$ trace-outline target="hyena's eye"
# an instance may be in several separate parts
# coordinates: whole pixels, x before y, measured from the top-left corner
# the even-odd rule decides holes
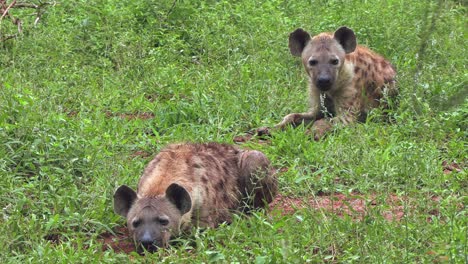
[[[141,224],[141,220],[140,219],[136,219],[132,221],[132,224],[133,228],[136,228]]]
[[[310,66],[314,66],[318,64],[318,61],[314,59],[310,59],[312,60],[308,60],[310,61],[308,62]]]
[[[338,59],[331,59],[330,62],[332,65],[338,65],[339,61]]]
[[[157,217],[155,220],[160,224],[164,226],[168,225],[169,223],[169,219],[166,217]]]

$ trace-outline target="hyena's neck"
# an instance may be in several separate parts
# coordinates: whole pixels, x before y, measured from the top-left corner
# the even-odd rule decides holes
[[[335,87],[329,92],[334,93],[338,92],[341,93],[342,90],[345,89],[351,85],[352,85],[354,77],[354,63],[348,60],[345,60],[345,61],[338,73],[338,74]]]

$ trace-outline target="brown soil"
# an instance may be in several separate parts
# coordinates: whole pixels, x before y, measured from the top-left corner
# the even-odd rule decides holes
[[[127,253],[127,254],[136,250],[135,246],[131,238],[129,238],[126,227],[120,227],[115,230],[115,235],[111,233],[107,232],[100,235],[99,240],[103,245],[102,249],[103,251],[111,249],[115,252],[120,253]]]
[[[283,215],[292,214],[297,210],[305,208],[309,208],[323,211],[327,213],[331,213],[340,216],[349,216],[357,220],[363,220],[372,208],[379,206],[385,206],[386,210],[382,211],[382,216],[389,221],[398,221],[402,219],[405,213],[404,207],[402,202],[408,198],[403,197],[399,197],[393,193],[384,199],[377,199],[376,195],[365,196],[360,194],[355,193],[348,195],[338,193],[328,195],[320,195],[312,197],[304,198],[287,197],[279,194],[269,206],[274,210],[279,210]]]

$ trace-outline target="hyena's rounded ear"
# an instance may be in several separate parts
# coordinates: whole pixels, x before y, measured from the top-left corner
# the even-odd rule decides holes
[[[357,45],[356,37],[353,31],[347,27],[341,27],[334,33],[334,37],[339,43],[342,46],[346,53],[350,53],[354,51]]]
[[[115,192],[113,197],[114,199],[114,212],[124,217],[127,217],[127,215],[132,205],[137,198],[137,195],[135,191],[129,187],[125,185],[121,185]]]
[[[174,183],[167,188],[166,193],[166,198],[175,205],[180,211],[182,215],[191,210],[192,204],[190,196],[186,189],[178,184]]]
[[[311,39],[310,34],[302,29],[303,28],[299,28],[294,31],[294,32],[290,33],[289,38],[289,47],[290,51],[293,56],[301,56],[302,52],[310,39]]]

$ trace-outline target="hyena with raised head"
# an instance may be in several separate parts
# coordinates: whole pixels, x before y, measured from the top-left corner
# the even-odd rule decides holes
[[[137,192],[125,185],[119,186],[114,195],[114,211],[127,219],[127,226],[130,234],[136,243],[139,251],[144,250],[153,251],[160,247],[167,247],[171,237],[176,236],[182,231],[188,231],[192,226],[209,227],[215,227],[223,222],[230,222],[232,211],[242,211],[261,207],[271,202],[277,191],[277,181],[269,161],[262,152],[253,150],[243,150],[230,145],[217,143],[207,143],[201,144],[188,143],[170,145],[159,152],[151,162],[146,167],[139,181]]]
[[[310,109],[305,113],[293,113],[286,116],[275,128],[283,128],[289,124],[295,126],[303,123],[307,124],[322,119],[320,122],[315,122],[312,128],[317,134],[322,134],[334,124],[340,123],[346,125],[364,119],[370,109],[380,105],[384,96],[395,96],[397,92],[395,81],[396,72],[394,68],[385,58],[365,47],[357,45],[355,34],[352,30],[346,27],[342,27],[333,33],[321,33],[313,37],[307,32],[300,28],[291,33],[289,37],[289,48],[292,55],[301,57],[305,69],[309,77],[309,87]],[[332,117],[327,122],[322,118],[328,115]]]

